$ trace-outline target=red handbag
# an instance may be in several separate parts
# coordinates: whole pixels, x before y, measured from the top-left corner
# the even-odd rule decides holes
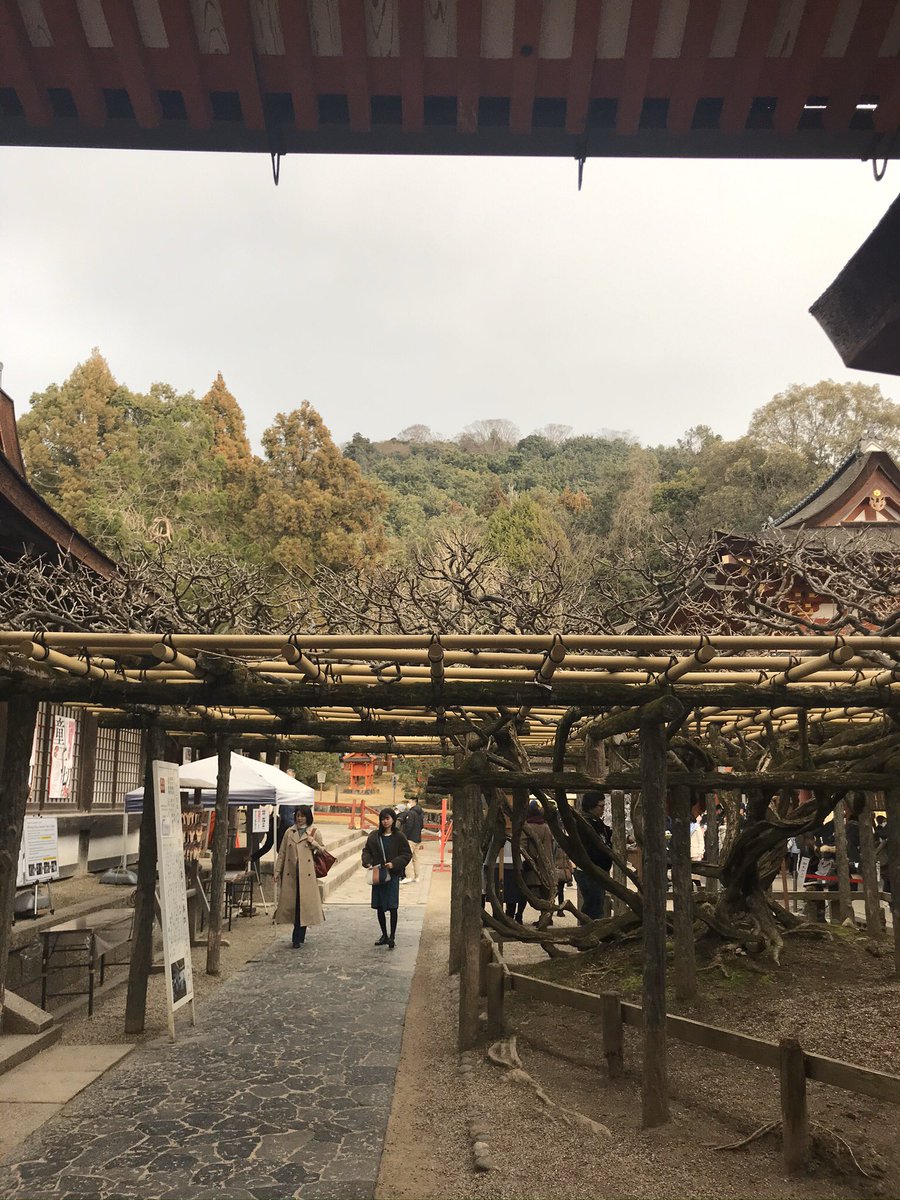
[[[336,861],[336,858],[326,850],[317,848],[313,851],[314,869],[317,878],[322,878],[326,876]]]

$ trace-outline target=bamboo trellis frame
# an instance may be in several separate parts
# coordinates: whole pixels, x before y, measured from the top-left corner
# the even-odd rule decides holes
[[[597,712],[646,703],[649,695],[670,692],[686,698],[693,728],[754,737],[767,729],[790,732],[803,709],[811,721],[858,722],[875,719],[885,709],[900,710],[900,637],[791,635],[597,635],[575,632],[540,635],[275,635],[175,634],[0,631],[0,683],[13,695],[18,684],[51,699],[56,692],[93,709],[104,724],[145,724],[156,711],[176,736],[228,730],[248,740],[346,748],[380,738],[397,753],[450,753],[449,737],[499,714],[509,689],[522,696],[514,711],[524,748],[545,748],[575,689]],[[245,702],[217,703],[223,680],[240,692],[239,678],[255,694]],[[704,704],[697,698],[719,690],[739,692],[740,704]],[[270,705],[259,698],[270,683],[274,687]],[[194,699],[198,686],[208,694],[201,704]],[[402,736],[391,728],[403,722]]]

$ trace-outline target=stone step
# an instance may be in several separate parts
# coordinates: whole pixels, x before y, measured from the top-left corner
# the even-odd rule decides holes
[[[5,1033],[0,1036],[0,1075],[29,1060],[56,1042],[62,1035],[62,1025],[54,1024],[40,1033],[32,1034],[15,1034]]]
[[[339,886],[358,871],[362,871],[361,860],[362,849],[367,835],[363,833],[357,833],[356,842],[343,847],[341,855],[335,855],[338,859],[326,878],[320,882],[320,886],[323,899],[327,899]]]

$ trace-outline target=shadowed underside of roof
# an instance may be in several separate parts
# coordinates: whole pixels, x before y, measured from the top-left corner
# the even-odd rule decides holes
[[[0,142],[31,144],[234,150],[471,154],[852,157],[879,156],[900,124],[900,5],[890,0],[432,0],[86,0],[78,4],[48,0],[0,0]]]

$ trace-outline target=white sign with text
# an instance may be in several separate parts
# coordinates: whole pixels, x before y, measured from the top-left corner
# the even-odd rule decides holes
[[[18,866],[17,885],[23,887],[59,879],[58,842],[58,824],[56,816],[26,815],[24,819]]]
[[[175,1034],[174,1012],[190,1001],[193,1015],[193,984],[184,859],[184,844],[179,779],[177,764],[153,760],[153,776],[158,854],[159,892],[166,983],[169,1008],[169,1030],[173,1041]]]

